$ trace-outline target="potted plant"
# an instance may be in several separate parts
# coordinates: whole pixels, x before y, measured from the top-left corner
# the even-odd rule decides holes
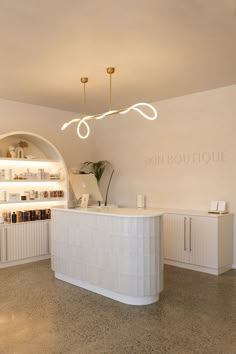
[[[87,161],[81,164],[81,167],[79,171],[80,174],[94,174],[96,179],[97,179],[98,185],[100,181],[105,170],[107,166],[112,166],[110,162],[106,160],[101,160],[96,162],[88,161]],[[112,169],[112,171],[111,175],[109,179],[108,186],[107,185],[105,200],[104,205],[107,206],[108,193],[111,181],[114,171],[114,169]],[[101,203],[99,200],[99,205],[100,207]]]

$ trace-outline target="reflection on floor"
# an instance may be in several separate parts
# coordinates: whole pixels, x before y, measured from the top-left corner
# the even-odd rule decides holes
[[[201,353],[207,354],[212,353],[236,354],[236,270],[232,270],[219,277],[168,266],[165,266],[165,289],[162,294],[160,301],[155,304],[141,307],[126,305],[54,279],[49,260],[0,270],[0,354],[85,354],[108,353],[125,354],[176,353],[180,354]]]

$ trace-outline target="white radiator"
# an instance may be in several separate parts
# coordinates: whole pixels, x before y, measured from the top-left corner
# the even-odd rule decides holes
[[[32,257],[41,256],[49,254],[49,221],[33,221],[35,222],[21,223],[17,224],[5,225],[1,230],[1,261],[14,261]]]

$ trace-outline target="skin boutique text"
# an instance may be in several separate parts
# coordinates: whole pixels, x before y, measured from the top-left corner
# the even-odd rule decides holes
[[[145,158],[145,167],[158,166],[162,166],[166,165],[168,166],[172,166],[203,165],[207,165],[219,163],[225,163],[225,156],[224,152],[216,152],[189,152],[173,153],[157,154]]]

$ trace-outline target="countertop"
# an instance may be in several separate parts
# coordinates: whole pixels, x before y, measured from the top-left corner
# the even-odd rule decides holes
[[[51,208],[57,210],[58,209],[69,212],[97,214],[106,215],[110,215],[124,217],[147,217],[160,216],[166,214],[186,215],[189,216],[202,216],[216,218],[223,217],[229,215],[230,213],[217,214],[211,213],[206,212],[208,211],[194,210],[179,209],[161,208],[134,208],[112,207],[105,207],[94,206],[86,208],[77,208],[55,207]]]

